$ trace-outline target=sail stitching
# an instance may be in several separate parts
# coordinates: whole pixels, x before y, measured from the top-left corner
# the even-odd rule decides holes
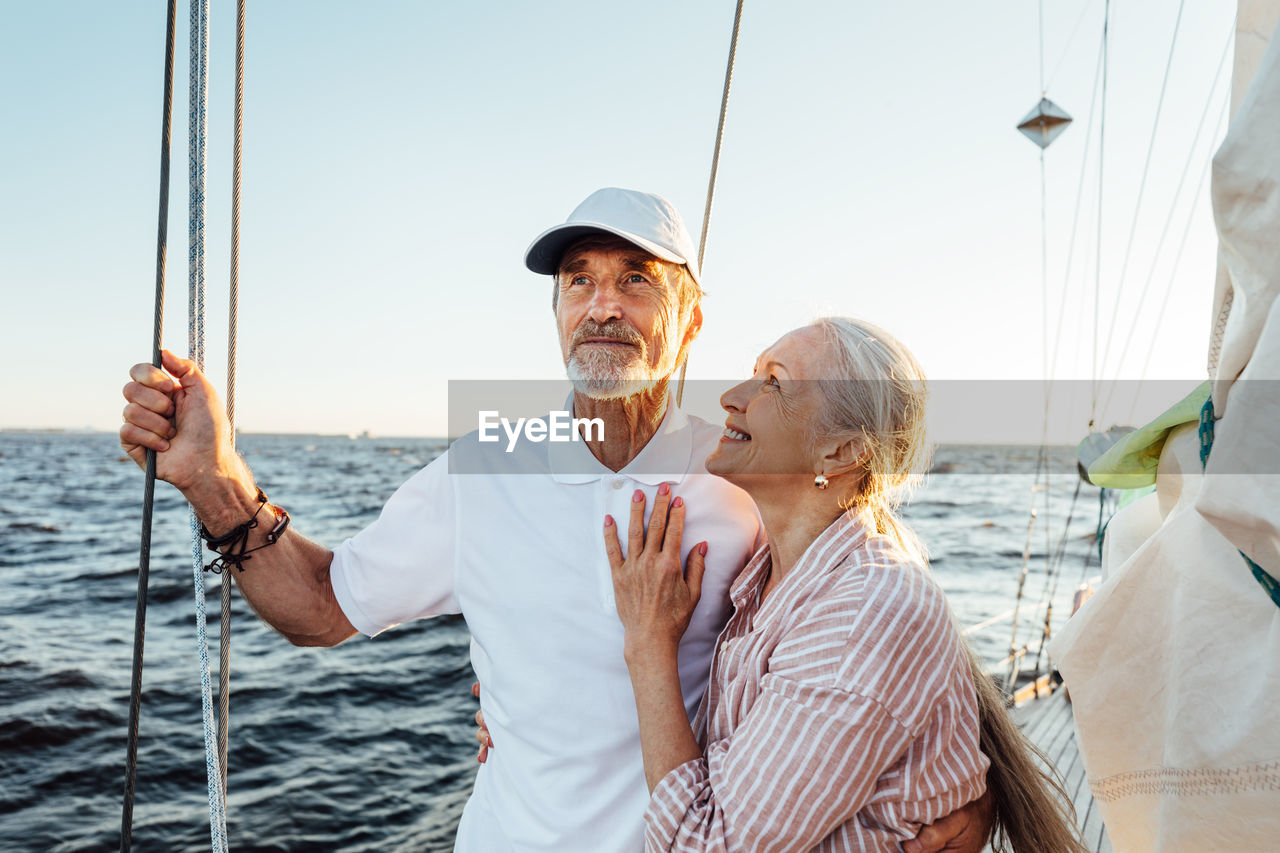
[[[1133,796],[1158,794],[1181,796],[1280,790],[1280,760],[1266,763],[1246,765],[1230,768],[1195,768],[1191,769],[1165,766],[1123,773],[1097,780],[1090,780],[1090,788],[1096,800],[1110,802]]]

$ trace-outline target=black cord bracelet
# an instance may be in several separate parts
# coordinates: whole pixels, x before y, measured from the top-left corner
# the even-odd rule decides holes
[[[256,519],[262,508],[267,502],[267,498],[259,487],[256,498],[258,506],[254,514],[249,521],[232,529],[232,530],[220,537],[214,537],[202,522],[200,529],[200,535],[210,549],[216,549],[233,542],[242,537],[248,530],[257,526]]]
[[[200,529],[200,534],[209,549],[221,552],[223,548],[228,549],[206,565],[205,570],[219,575],[227,566],[235,566],[240,572],[244,571],[243,563],[251,559],[250,554],[276,543],[287,529],[290,519],[288,512],[280,507],[273,507],[276,512],[276,522],[271,531],[267,532],[265,544],[250,549],[246,547],[252,530],[258,526],[258,516],[268,501],[262,490],[258,488],[257,497],[258,507],[250,519],[222,536],[214,537],[202,523]]]

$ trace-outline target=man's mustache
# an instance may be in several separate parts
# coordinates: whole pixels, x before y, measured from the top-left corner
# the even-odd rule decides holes
[[[590,339],[610,339],[642,348],[644,342],[642,336],[634,329],[621,320],[609,322],[602,324],[590,319],[584,319],[575,332],[571,342],[571,349],[576,347]]]

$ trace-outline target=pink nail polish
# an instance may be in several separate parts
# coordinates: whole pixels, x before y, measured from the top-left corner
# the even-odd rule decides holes
[[[633,502],[639,503],[644,501],[644,495],[642,490],[637,489],[633,495]]]
[[[701,556],[705,556],[707,554],[708,546],[706,542],[702,542],[698,547],[699,553]]]
[[[673,508],[682,507],[683,505],[683,501],[682,497],[676,497],[672,503]]]
[[[664,482],[665,483],[661,483],[658,489],[658,493],[661,495],[665,495],[670,492],[670,488],[668,484]]]
[[[614,524],[614,520],[611,515],[606,515],[604,526],[607,527],[612,527]]]

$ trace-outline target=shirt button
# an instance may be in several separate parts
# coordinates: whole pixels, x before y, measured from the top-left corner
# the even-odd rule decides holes
[[[622,478],[618,478],[612,481],[612,485],[613,489],[618,490],[623,489],[624,482]]]

